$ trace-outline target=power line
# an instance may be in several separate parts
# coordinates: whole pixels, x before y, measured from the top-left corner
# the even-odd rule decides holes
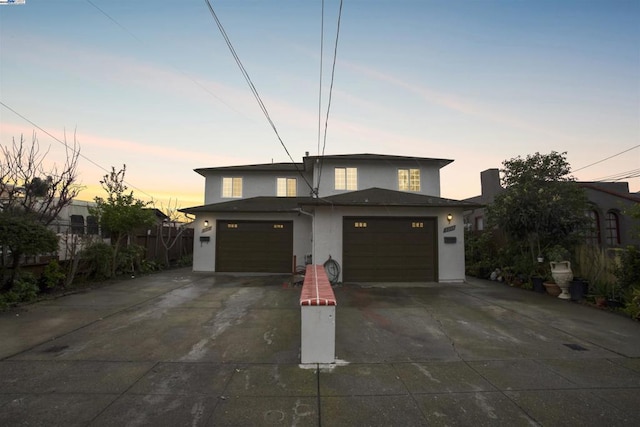
[[[610,159],[618,156],[640,147],[640,144],[639,144],[621,152],[608,157],[590,164],[580,168],[572,171],[572,173],[574,173],[587,168],[603,162]]]
[[[287,154],[299,174],[312,192],[314,191],[313,187],[304,175],[294,160],[279,134],[274,123],[271,118],[257,90],[235,50],[226,32],[214,10],[209,0],[205,0],[211,14],[215,21],[227,45],[250,89],[255,98],[277,137],[281,145]]]
[[[50,137],[64,146],[68,150],[72,151],[73,153],[86,160],[95,166],[108,173],[111,172],[85,155],[81,154],[80,150],[75,149],[69,146],[66,142],[61,140],[34,122],[18,112],[2,101],[0,99],[0,104],[30,124]],[[130,187],[149,197],[152,201],[154,197],[142,190],[125,181],[122,181]]]
[[[319,190],[321,177],[322,175],[323,159],[325,152],[327,136],[328,121],[331,105],[333,85],[334,85],[335,71],[336,64],[338,43],[339,39],[341,19],[343,4],[343,0],[340,1],[338,16],[333,58],[332,69],[329,92],[327,108],[325,120],[324,137],[323,145],[320,160],[319,170],[318,177],[318,192]]]
[[[244,114],[227,103],[222,99],[199,82],[182,70],[170,64],[169,65],[171,68],[181,74],[224,105],[231,110],[239,114],[244,116]],[[135,39],[141,44],[147,44],[138,37],[131,31],[127,28],[121,24],[115,19],[103,10],[96,5],[90,0],[86,0],[87,2],[102,14]]]
[[[640,169],[636,169],[628,171],[627,171],[607,176],[601,177],[594,180],[596,181],[619,181],[624,179],[635,178],[639,176],[640,176]]]

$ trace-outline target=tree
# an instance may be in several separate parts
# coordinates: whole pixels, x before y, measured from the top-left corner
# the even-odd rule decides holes
[[[158,234],[165,251],[165,263],[166,267],[170,267],[169,253],[170,249],[177,243],[186,229],[186,224],[181,224],[178,222],[180,218],[180,214],[178,211],[178,201],[176,200],[172,208],[171,200],[170,199],[166,213],[167,215],[167,220],[158,224]]]
[[[19,142],[13,139],[11,147],[2,146],[2,157],[0,161],[0,207],[3,212],[20,216],[27,214],[40,223],[47,225],[53,221],[64,207],[68,206],[79,193],[82,187],[77,184],[77,165],[80,152],[74,136],[74,143],[70,146],[65,141],[66,153],[66,158],[61,170],[54,164],[51,169],[46,170],[43,163],[49,151],[41,153],[35,132],[30,147],[21,134]]]
[[[558,245],[568,248],[577,243],[589,225],[588,219],[585,214],[587,206],[587,200],[583,190],[575,184],[574,179],[570,174],[570,166],[566,159],[566,154],[553,151],[549,154],[536,153],[525,158],[517,157],[503,162],[502,180],[505,190],[496,197],[494,202],[488,209],[490,225],[496,226],[506,234],[512,245],[519,245],[524,253],[529,252],[532,261],[548,247]]]
[[[5,212],[0,212],[0,246],[9,251],[12,261],[12,266],[11,274],[8,281],[4,281],[4,273],[3,276],[3,283],[0,284],[0,289],[4,290],[8,289],[12,286],[17,274],[21,257],[57,251],[58,239],[55,233],[30,215],[18,216]]]
[[[101,186],[107,193],[107,198],[95,197],[96,207],[90,209],[90,213],[98,218],[102,229],[110,233],[114,249],[111,267],[111,276],[114,276],[116,272],[118,255],[127,243],[131,233],[138,228],[151,226],[155,221],[152,211],[145,209],[149,203],[134,198],[133,191],[127,192],[128,188],[124,181],[126,169],[126,164],[117,172],[113,166],[110,173],[106,174],[100,182]]]

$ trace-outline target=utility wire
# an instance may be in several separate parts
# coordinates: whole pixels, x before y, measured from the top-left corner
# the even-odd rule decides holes
[[[69,146],[66,141],[61,140],[23,115],[18,112],[2,101],[0,99],[0,105],[6,108],[39,130],[64,146],[68,150],[72,151],[73,153],[86,160],[95,166],[108,173],[112,172],[102,166],[88,157],[82,154],[79,149],[75,149]],[[122,181],[126,184],[131,188],[147,196],[153,201],[154,197],[142,190],[125,181]]]
[[[229,49],[255,98],[268,121],[277,137],[281,145],[287,154],[299,174],[312,192],[313,192],[313,187],[304,175],[294,160],[279,134],[257,90],[235,50],[226,32],[214,10],[209,0],[205,0],[210,12],[216,23]]]
[[[590,164],[575,170],[571,172],[573,173],[582,170],[600,163],[623,154],[640,147],[640,144],[639,144],[621,152],[608,157]]]
[[[341,0],[340,3],[338,16],[333,58],[331,78],[329,92],[326,116],[325,118],[324,137],[322,151],[320,159],[319,171],[318,176],[318,192],[319,190],[322,173],[323,159],[325,152],[327,136],[328,121],[331,105],[333,85],[334,85],[335,71],[339,38],[340,30],[341,19],[343,4],[343,0]]]
[[[640,169],[635,169],[633,170],[619,173],[607,176],[601,177],[594,180],[596,181],[619,181],[624,179],[633,178],[640,176]]]
[[[244,116],[244,114],[227,103],[222,99],[202,84],[182,70],[170,64],[169,66],[182,75],[193,82],[196,85],[220,102],[231,110],[239,114]],[[141,44],[145,45],[146,43],[135,35],[134,33],[124,26],[111,16],[92,2],[91,0],[86,0],[87,2],[102,14],[135,39]]]

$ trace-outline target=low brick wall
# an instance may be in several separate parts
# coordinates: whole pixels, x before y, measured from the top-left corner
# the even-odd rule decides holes
[[[332,288],[323,266],[319,265],[307,265],[300,298],[301,314],[301,363],[335,363],[335,315],[337,302]]]

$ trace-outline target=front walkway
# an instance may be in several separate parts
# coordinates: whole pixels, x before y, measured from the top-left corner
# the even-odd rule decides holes
[[[288,277],[236,277],[176,270],[120,282],[114,285],[0,313],[0,425],[327,425],[640,425],[640,324],[621,316],[496,283],[472,279],[466,284],[363,287],[349,284],[335,289],[337,300],[336,352],[340,363],[328,366],[299,366],[300,332],[299,288],[288,287]]]

